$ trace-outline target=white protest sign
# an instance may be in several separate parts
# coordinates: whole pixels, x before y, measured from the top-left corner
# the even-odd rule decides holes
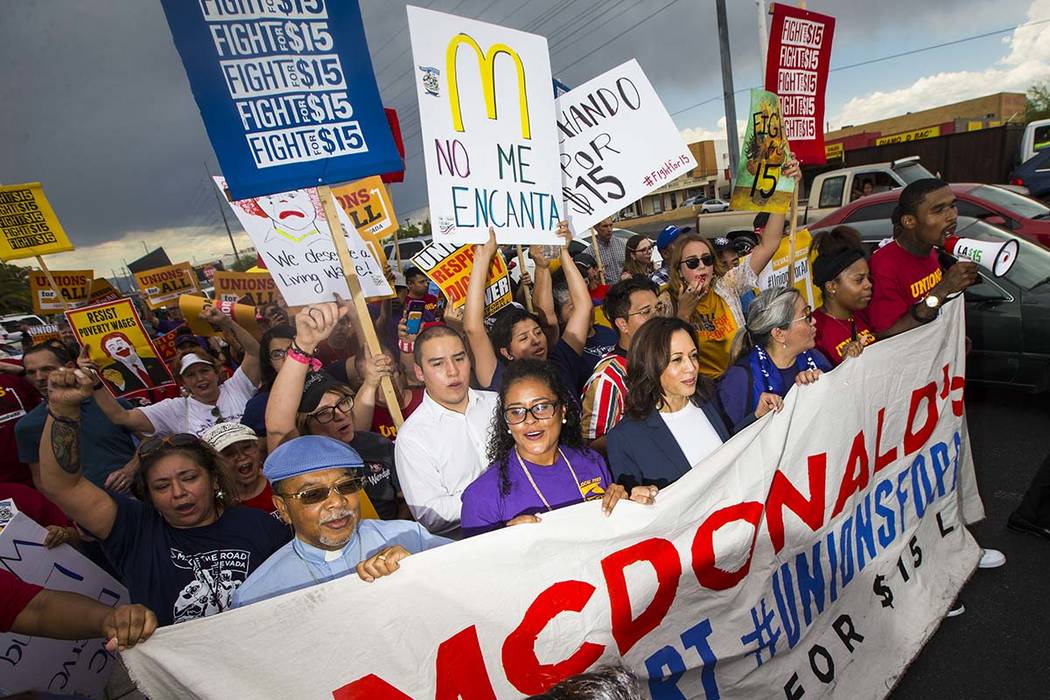
[[[582,232],[693,168],[696,162],[673,121],[637,61],[633,59],[559,96],[556,102],[562,185],[567,217],[574,232]]]
[[[652,507],[622,501],[608,518],[594,501],[543,514],[542,523],[507,528],[409,556],[394,574],[368,584],[350,575],[219,615],[166,628],[124,655],[141,690],[151,697],[251,697],[358,698],[508,698],[539,693],[564,678],[621,658],[656,698],[715,698],[798,697],[882,698],[887,694],[938,625],[979,560],[979,547],[962,523],[961,508],[980,510],[962,411],[965,361],[963,303],[957,299],[932,323],[873,345],[808,386],[792,388],[780,414],[770,414],[738,435],[657,496]],[[326,640],[323,654],[289,654],[289,650],[316,648],[318,638]]]
[[[337,293],[343,299],[349,299],[349,292],[316,187],[229,202],[232,209],[253,243],[288,305],[295,306],[334,300]],[[341,207],[336,204],[335,208],[345,233],[348,248],[366,298],[389,297],[394,293],[369,249]],[[226,187],[224,177],[214,177],[215,184],[225,195]]]
[[[561,195],[551,71],[546,38],[457,16],[409,6],[408,15],[434,243],[482,243],[492,226],[500,243],[561,244],[555,230],[561,217]]]
[[[32,690],[68,695],[76,694],[99,698],[110,674],[117,665],[116,657],[105,650],[105,640],[101,638],[76,641],[59,640],[0,633],[0,695]],[[47,531],[23,513],[17,513],[0,534],[0,567],[12,573],[22,580],[48,589],[78,593],[111,607],[129,603],[127,590],[113,578],[70,546],[62,545],[53,549],[46,549],[43,544]]]

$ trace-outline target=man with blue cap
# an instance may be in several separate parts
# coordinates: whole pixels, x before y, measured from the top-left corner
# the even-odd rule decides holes
[[[664,287],[669,283],[670,272],[668,265],[670,257],[670,249],[673,244],[682,234],[690,232],[693,226],[687,226],[681,227],[673,225],[667,225],[659,234],[656,241],[656,246],[662,259],[662,266],[651,275],[652,280],[659,287]]]
[[[362,579],[369,582],[392,573],[399,568],[398,562],[411,554],[448,543],[448,539],[433,535],[417,523],[404,520],[361,520],[358,493],[363,485],[359,472],[364,466],[363,460],[353,448],[329,436],[300,436],[282,444],[269,455],[264,464],[264,473],[272,487],[274,504],[281,519],[292,526],[296,536],[266,560],[234,593],[233,606],[238,607],[347,575],[355,570]]]

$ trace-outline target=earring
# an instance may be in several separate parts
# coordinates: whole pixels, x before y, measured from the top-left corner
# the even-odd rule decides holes
[[[566,424],[567,423],[567,419],[565,418],[564,417],[561,421],[562,424]]]
[[[506,430],[507,434],[511,434],[511,430],[509,429]]]

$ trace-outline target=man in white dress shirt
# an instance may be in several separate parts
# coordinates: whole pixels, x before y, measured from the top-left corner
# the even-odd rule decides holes
[[[395,444],[396,469],[405,500],[414,518],[434,534],[458,538],[462,492],[488,466],[487,449],[491,425],[499,396],[491,392],[470,389],[471,362],[462,336],[448,326],[438,325],[426,329],[416,339],[414,349],[416,377],[425,384],[425,398],[400,429]]]

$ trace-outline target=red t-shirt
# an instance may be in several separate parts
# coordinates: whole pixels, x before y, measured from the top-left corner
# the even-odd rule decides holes
[[[45,528],[54,525],[69,527],[73,525],[72,520],[57,506],[40,493],[34,489],[18,483],[0,483],[0,500],[11,498],[19,512],[23,513]]]
[[[852,340],[852,326],[849,320],[841,320],[828,315],[822,308],[813,311],[813,316],[816,326],[816,347],[835,367],[843,361],[842,351]],[[861,313],[855,313],[853,317],[858,339],[866,346],[876,341],[866,317]]]
[[[906,251],[895,241],[882,247],[873,254],[870,265],[873,288],[873,297],[865,313],[873,331],[883,332],[908,312],[910,306],[925,298],[929,292],[942,278],[937,251],[933,248],[927,256],[921,257]]]
[[[13,574],[6,570],[0,568],[0,633],[5,633],[9,631],[15,620],[35,596],[41,592],[43,588],[33,584],[26,583]]]
[[[257,509],[271,514],[276,511],[272,498],[272,489],[268,482],[262,491],[254,497],[240,502],[241,506]]]
[[[396,437],[397,431],[392,417],[386,406],[377,404],[374,410],[371,431],[393,441]],[[411,389],[412,394],[408,404],[402,407],[402,415],[406,420],[423,400],[424,388],[418,387]]]
[[[24,378],[6,373],[0,375],[0,482],[17,483],[33,487],[33,482],[28,466],[19,461],[15,432],[15,426],[18,421],[41,402],[40,394]]]

